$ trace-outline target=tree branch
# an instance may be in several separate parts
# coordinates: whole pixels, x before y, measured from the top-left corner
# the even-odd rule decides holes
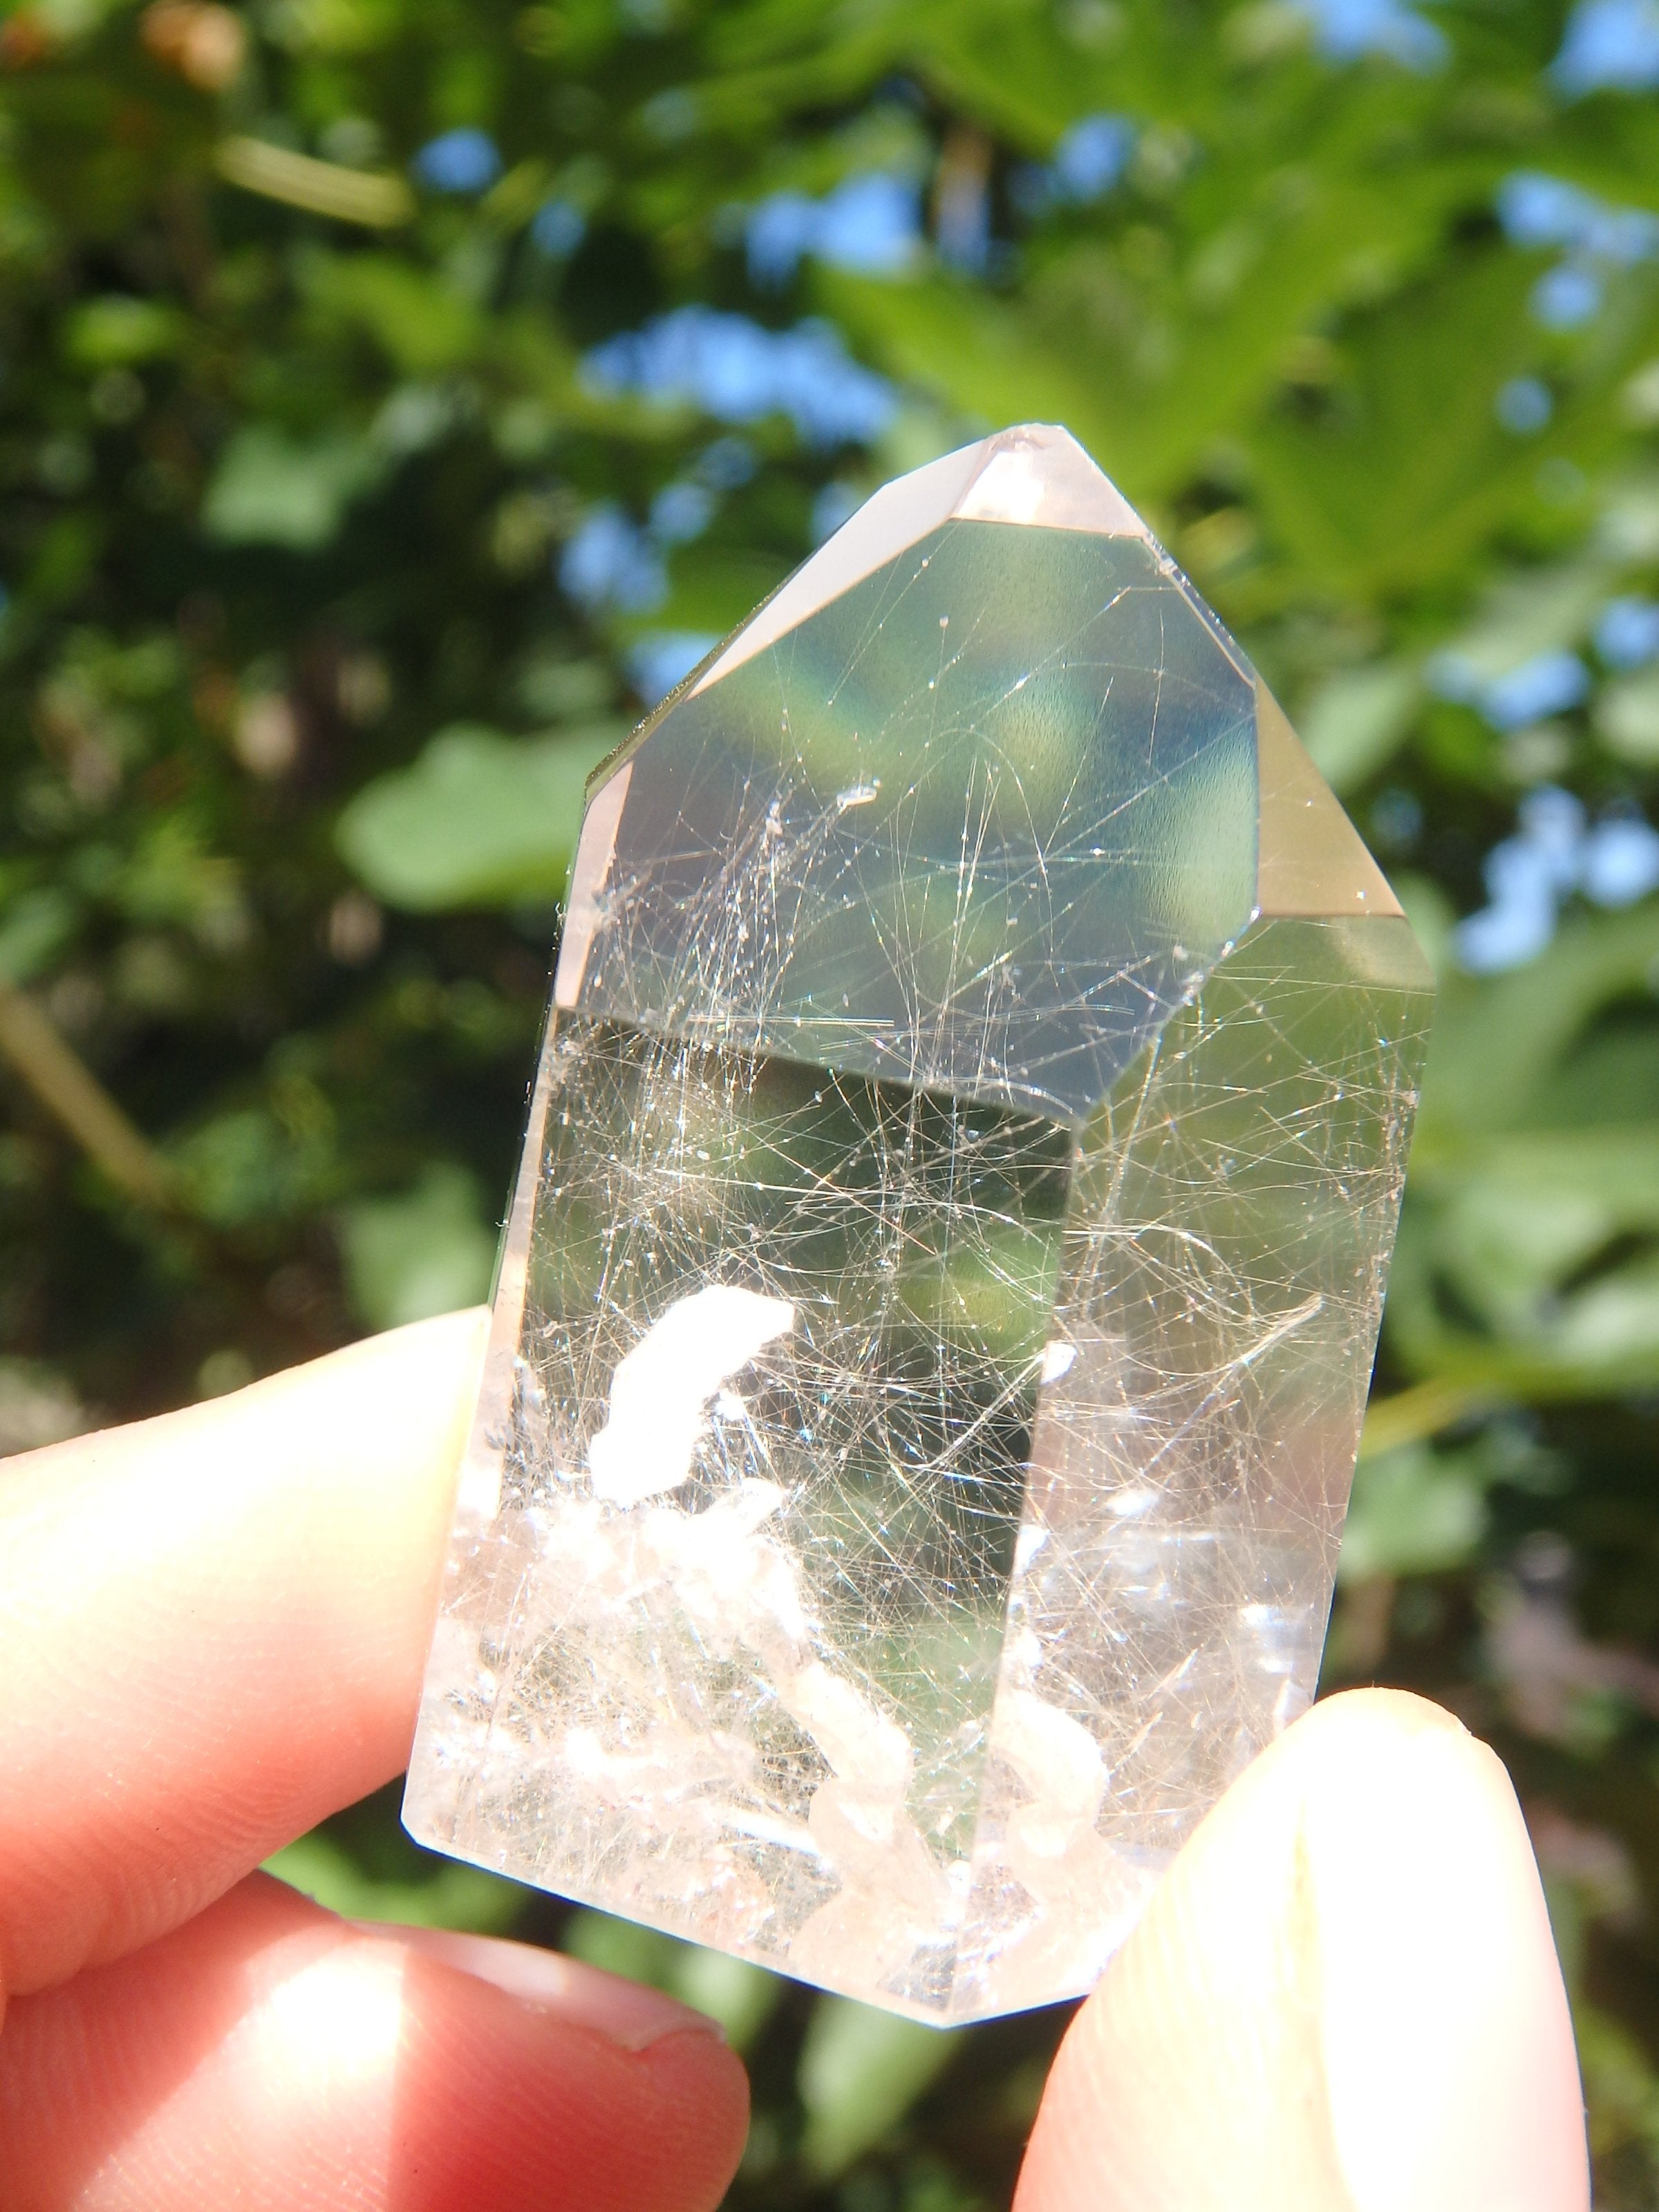
[[[151,1208],[166,1207],[173,1200],[175,1180],[171,1169],[101,1085],[35,1000],[4,981],[0,981],[0,1052],[46,1109],[118,1188],[137,1204]]]

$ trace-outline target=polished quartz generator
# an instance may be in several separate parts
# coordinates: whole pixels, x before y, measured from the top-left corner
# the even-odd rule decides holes
[[[1396,901],[1248,660],[1109,483],[1064,430],[1030,425],[955,453],[883,489],[667,699],[591,781],[413,1760],[404,1817],[421,1840],[509,1875],[921,2019],[958,2022],[1066,1997],[1090,1986],[1206,1808],[1313,1694],[1382,1295],[1431,1000],[1428,974]]]

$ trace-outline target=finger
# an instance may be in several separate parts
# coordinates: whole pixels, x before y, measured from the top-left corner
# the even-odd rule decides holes
[[[1109,1974],[1070,2029],[1051,2077],[1021,2179],[1015,2212],[1583,2212],[1589,2201],[1583,2118],[1569,2015],[1535,1867],[1514,1793],[1498,1760],[1439,1709],[1398,1692],[1355,1692],[1318,1705],[1248,1772],[1194,1834]]]
[[[710,2212],[730,2179],[743,2146],[747,2098],[742,2071],[708,2021],[666,1999],[553,1954],[486,1940],[353,1928],[257,1875],[194,1922],[137,1954],[15,2005],[0,2045],[0,2191],[9,2212],[212,2212],[233,2203],[242,2212],[441,2212],[555,2205],[562,2212]]]
[[[183,1413],[24,1455],[0,1473],[0,1997],[40,1988],[150,1942],[218,1895],[282,1843],[401,1771],[410,1740],[459,1461],[477,1386],[485,1317],[479,1312],[418,1324]]]

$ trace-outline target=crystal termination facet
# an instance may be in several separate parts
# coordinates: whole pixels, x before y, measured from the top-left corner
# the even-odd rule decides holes
[[[1027,425],[946,457],[879,492],[646,721],[591,785],[404,1805],[410,1831],[439,1849],[924,2020],[954,2023],[1058,2000],[1090,1986],[1203,1811],[1313,1693],[1391,1244],[1431,994],[1426,969],[1393,896],[1248,661],[1107,480],[1063,430]]]

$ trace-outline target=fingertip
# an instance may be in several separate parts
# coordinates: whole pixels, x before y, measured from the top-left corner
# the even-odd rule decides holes
[[[1589,2199],[1583,2113],[1568,2012],[1538,1877],[1516,1796],[1501,1763],[1449,1714],[1403,1692],[1352,1692],[1319,1705],[1249,1769],[1197,1831],[1061,2049],[1022,2178],[1019,2212],[1122,2212],[1152,2203],[1247,2212],[1295,2203],[1301,2212],[1582,2212]]]
[[[747,2089],[742,2069],[719,2036],[676,2007],[671,2014],[584,1968],[569,1985],[539,1954],[501,1943],[445,1959],[391,1929],[357,1929],[270,1882],[255,1879],[149,1950],[17,2004],[0,2051],[1,2197],[38,2211],[119,2212],[165,2202],[173,2212],[211,2212],[232,2202],[249,2212],[435,2212],[479,2203],[505,2212],[556,2203],[562,2212],[713,2212],[738,2165],[746,2130]]]
[[[1282,1766],[1295,1766],[1316,1756],[1318,1747],[1333,1736],[1349,1745],[1365,1741],[1405,1747],[1423,1738],[1449,1737],[1470,1745],[1480,1745],[1458,1717],[1440,1705],[1418,1693],[1390,1686],[1373,1686],[1346,1690],[1317,1701],[1256,1763],[1252,1771],[1272,1773]]]
[[[724,2041],[724,2032],[715,2020],[653,1988],[539,1946],[439,1928],[404,1927],[356,1921],[351,1924],[368,1937],[396,1941],[406,1950],[470,1974],[537,2008],[549,2011],[568,2023],[587,2027],[622,2048],[638,2051],[672,2034],[691,2033]]]
[[[721,2203],[736,2174],[748,2138],[750,2113],[750,2084],[743,2063],[720,2037],[683,2028],[661,2038],[635,2055],[634,2063],[650,2069],[657,2111],[663,2115],[662,2155],[670,2179],[664,2197],[631,2199],[653,2211],[664,2202],[676,2212],[712,2212]]]
[[[1414,1716],[1391,1714],[1382,1728],[1370,1711],[1328,1729],[1317,1756],[1302,1765],[1302,1832],[1313,1886],[1320,1967],[1320,2022],[1327,2089],[1340,2166],[1358,2212],[1462,2212],[1468,2205],[1502,2205],[1507,2212],[1579,2212],[1589,2198],[1583,2106],[1570,2015],[1540,1882],[1519,1804],[1507,1771],[1491,1749],[1458,1727],[1413,1727]]]
[[[301,1383],[327,1364],[343,1369],[365,1364],[387,1381],[400,1370],[419,1378],[424,1387],[452,1388],[463,1395],[475,1387],[488,1336],[491,1310],[485,1304],[434,1316],[358,1340],[307,1367],[291,1368],[247,1387],[251,1392]]]
[[[569,2013],[502,1989],[501,1983],[402,1946],[406,2034],[398,2100],[401,2155],[390,2199],[404,2212],[418,2175],[418,2212],[449,2212],[455,2203],[580,2206],[584,2212],[714,2212],[735,2172],[746,2138],[749,2107],[745,2071],[719,2035],[702,2025],[678,2025],[641,2043],[630,2000],[618,1995],[607,2027],[595,2024],[593,1992],[585,1990]]]
[[[405,2009],[440,2045],[424,2062],[452,2098],[472,2106],[461,2078],[469,2064],[478,2069],[477,2094],[498,2105],[510,2169],[538,2176],[562,2168],[562,2203],[578,2199],[597,2212],[713,2212],[732,2179],[745,2144],[749,2118],[748,2076],[714,2021],[653,1990],[532,1946],[424,1930],[363,1929],[366,1937],[389,1942],[402,1958]],[[458,2168],[458,2186],[477,2173],[476,2155]],[[514,2193],[505,2177],[503,2203],[540,2201]],[[434,2211],[468,2199],[434,2196]]]
[[[149,1942],[228,1888],[287,1839],[392,1778],[407,1761],[468,1425],[477,1395],[489,1315],[477,1309],[418,1322],[170,1415],[52,1447],[9,1464],[0,1497],[0,1961],[11,1994],[29,1993]]]

